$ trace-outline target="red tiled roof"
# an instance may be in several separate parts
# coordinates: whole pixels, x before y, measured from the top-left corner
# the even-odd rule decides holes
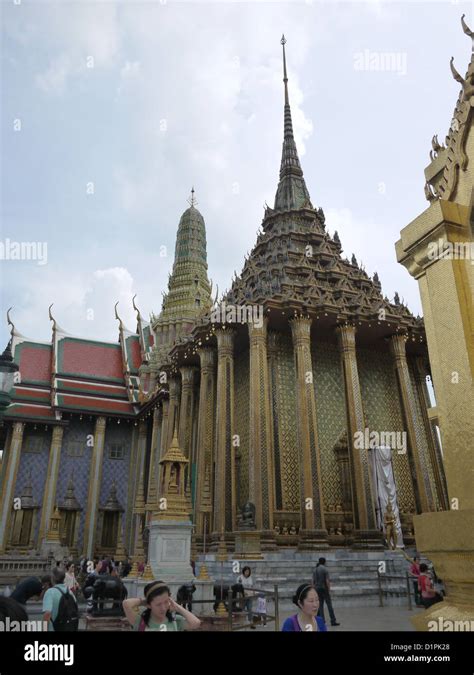
[[[22,383],[28,382],[49,384],[51,377],[51,356],[52,350],[51,345],[23,341],[16,345],[14,352],[14,361],[18,364]]]
[[[123,365],[120,345],[88,341],[75,338],[65,337],[58,342],[58,374],[68,374],[74,376],[85,376],[92,379],[109,380],[123,382]]]

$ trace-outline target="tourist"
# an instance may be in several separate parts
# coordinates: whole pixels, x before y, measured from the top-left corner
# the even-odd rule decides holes
[[[330,593],[330,585],[329,574],[326,565],[326,559],[320,556],[318,564],[313,573],[313,583],[317,591],[319,599],[319,615],[325,622],[324,608],[324,604],[326,601],[330,617],[332,626],[336,626],[340,625],[337,621],[332,605]]]
[[[251,569],[249,566],[245,566],[242,571],[238,578],[237,583],[242,586],[244,594],[244,605],[247,612],[248,620],[251,624],[251,628],[257,628],[253,623],[252,603],[254,595],[253,586],[253,581],[251,573]]]
[[[298,608],[298,613],[286,619],[282,627],[282,631],[286,632],[313,631],[328,631],[323,618],[318,614],[319,604],[319,597],[316,588],[310,584],[301,584],[293,597],[293,602]]]
[[[58,567],[54,567],[51,574],[53,587],[47,590],[43,599],[43,621],[48,621],[48,631],[77,630],[79,621],[77,602],[75,596],[68,588],[65,583],[65,570]]]
[[[267,602],[264,593],[259,593],[258,595],[256,611],[258,622],[263,624],[263,626],[266,626],[267,616]]]
[[[5,621],[8,617],[11,622],[15,621],[19,622],[28,621],[28,616],[22,604],[11,597],[6,597],[0,596],[0,622],[5,625]]]
[[[21,605],[26,611],[26,602],[34,597],[38,597],[38,599],[42,599],[47,590],[52,587],[51,575],[46,575],[40,578],[34,577],[28,577],[21,581],[10,595],[10,597]]]
[[[422,605],[427,609],[433,605],[443,600],[442,596],[434,590],[433,582],[428,572],[428,566],[423,563],[420,566],[420,573],[418,579],[419,590],[421,593]]]
[[[418,580],[420,575],[420,557],[416,554],[411,563],[409,573],[413,580],[413,586],[414,590],[415,602],[416,606],[420,606],[422,605],[420,593],[418,584]]]
[[[76,594],[79,587],[79,585],[75,576],[75,567],[73,563],[70,563],[66,568],[65,580],[65,584],[69,590]]]
[[[201,621],[192,613],[179,605],[171,598],[170,589],[163,581],[155,581],[146,585],[144,589],[145,599],[136,598],[124,600],[122,604],[126,616],[135,631],[171,631],[196,630],[201,625]],[[142,606],[147,607],[140,614],[140,610]]]
[[[123,577],[127,577],[130,572],[132,568],[130,561],[131,560],[127,557],[125,562],[122,567],[121,576]]]

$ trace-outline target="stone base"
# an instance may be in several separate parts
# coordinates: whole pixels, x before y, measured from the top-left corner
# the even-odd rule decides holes
[[[43,540],[40,547],[40,551],[42,556],[49,558],[53,558],[57,562],[63,562],[64,559],[68,557],[69,552],[67,547],[63,547],[59,541],[55,540]]]
[[[205,543],[208,550],[207,552],[217,553],[221,539],[221,533],[213,532],[210,537],[209,543]],[[226,532],[224,535],[224,539],[226,546],[227,551],[229,554],[233,553],[235,546],[235,540],[234,533]]]
[[[298,551],[311,550],[325,550],[329,548],[328,538],[328,534],[327,530],[306,530],[300,529],[299,534]]]
[[[277,551],[277,545],[275,536],[275,532],[271,530],[262,530],[260,534],[261,546],[261,551]]]
[[[455,630],[466,630],[466,625],[474,631],[474,509],[426,513],[414,516],[415,536],[418,551],[432,561],[437,575],[445,583],[446,597],[444,601],[433,606],[428,610],[412,618],[412,622],[417,630]],[[451,627],[450,622],[458,622]]]
[[[249,530],[251,531],[241,531],[235,532],[235,551],[232,557],[236,559],[245,560],[257,560],[263,558],[261,551],[261,531]]]
[[[200,617],[214,616],[214,611],[213,606],[215,601],[214,594],[214,586],[215,582],[213,579],[205,580],[195,579],[194,582],[196,589],[193,595],[193,613]]]
[[[167,582],[177,582],[181,584],[190,583],[194,577],[190,562],[192,523],[189,521],[157,520],[151,520],[149,542],[149,562],[155,578]]]
[[[385,547],[383,541],[383,536],[381,532],[377,530],[362,530],[354,529],[354,540],[352,546],[353,550],[366,550],[383,551]]]

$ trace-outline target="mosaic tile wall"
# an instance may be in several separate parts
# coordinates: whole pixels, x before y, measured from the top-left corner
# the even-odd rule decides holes
[[[88,419],[80,420],[74,418],[64,430],[58,479],[57,495],[60,501],[64,499],[71,474],[73,475],[75,497],[82,508],[80,514],[78,534],[78,545],[81,549],[86,512],[90,469],[92,453],[92,447],[87,445],[88,436],[94,436],[94,421]],[[71,450],[75,452],[79,448],[79,456],[70,455]]]
[[[358,349],[357,354],[358,369],[366,423],[370,431],[400,431],[404,430],[398,390],[392,357],[389,353],[379,352],[374,350]],[[393,469],[398,492],[398,503],[402,512],[415,512],[415,503],[408,459],[406,454],[399,454],[395,449],[392,454],[393,462]]]
[[[234,363],[234,433],[240,435],[240,452],[241,456],[240,465],[240,470],[238,478],[240,489],[240,504],[237,504],[238,509],[248,501],[249,484],[248,480],[249,476],[249,368],[249,350],[247,349],[236,356]]]
[[[37,541],[41,517],[44,486],[46,480],[49,455],[49,450],[51,442],[51,430],[46,430],[39,424],[35,430],[33,425],[27,424],[24,431],[22,450],[20,457],[20,461],[14,493],[14,497],[21,497],[24,488],[28,481],[31,471],[31,479],[33,499],[39,507],[36,523],[35,541]],[[29,437],[33,437],[41,439],[40,448],[40,452],[25,452]]]
[[[421,427],[421,432],[420,437],[422,441],[420,448],[424,461],[425,466],[428,468],[428,474],[434,501],[435,508],[440,510],[441,504],[437,492],[432,463],[431,463],[426,430],[423,423],[421,404],[422,404],[417,394],[416,380],[415,375],[415,364],[408,359],[410,378],[414,394],[415,394],[416,406]]]
[[[342,491],[339,470],[333,448],[340,436],[346,429],[345,394],[339,352],[337,346],[329,343],[318,343],[312,343],[312,357],[314,385],[316,398],[318,433],[318,439],[320,452],[322,476],[323,499],[325,508],[336,503],[342,503]]]

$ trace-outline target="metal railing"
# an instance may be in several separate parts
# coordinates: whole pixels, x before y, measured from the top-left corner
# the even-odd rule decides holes
[[[242,612],[246,612],[245,603],[249,596],[233,597],[233,591],[231,587],[227,590],[227,594],[222,592],[222,585],[221,587],[221,593],[212,599],[206,600],[197,600],[193,599],[189,602],[194,609],[194,605],[211,604],[217,606],[214,615],[210,615],[214,620],[221,615],[224,620],[225,614],[219,615],[218,608],[221,603],[224,605],[227,616],[227,631],[237,631],[245,629],[255,625],[253,621],[244,623],[240,622],[236,623],[234,615],[237,605]],[[257,599],[257,594],[264,594],[266,600],[273,600],[275,609],[274,614],[265,613],[265,620],[266,624],[270,624],[274,623],[277,628],[279,625],[279,598],[278,585],[275,584],[272,592],[267,589],[252,588],[251,590],[256,594],[252,598],[252,602]],[[209,616],[201,616],[204,621]],[[253,616],[257,616],[257,612],[252,612]]]
[[[411,593],[411,586],[413,578],[409,576],[408,571],[404,576],[388,575],[377,571],[378,588],[379,598],[379,606],[384,607],[383,600],[384,596],[392,595],[395,593],[398,595],[407,596],[408,608],[410,612],[413,609]],[[383,581],[388,581],[390,580],[403,581],[406,585],[406,589],[402,590],[396,590],[387,588],[383,588]]]

